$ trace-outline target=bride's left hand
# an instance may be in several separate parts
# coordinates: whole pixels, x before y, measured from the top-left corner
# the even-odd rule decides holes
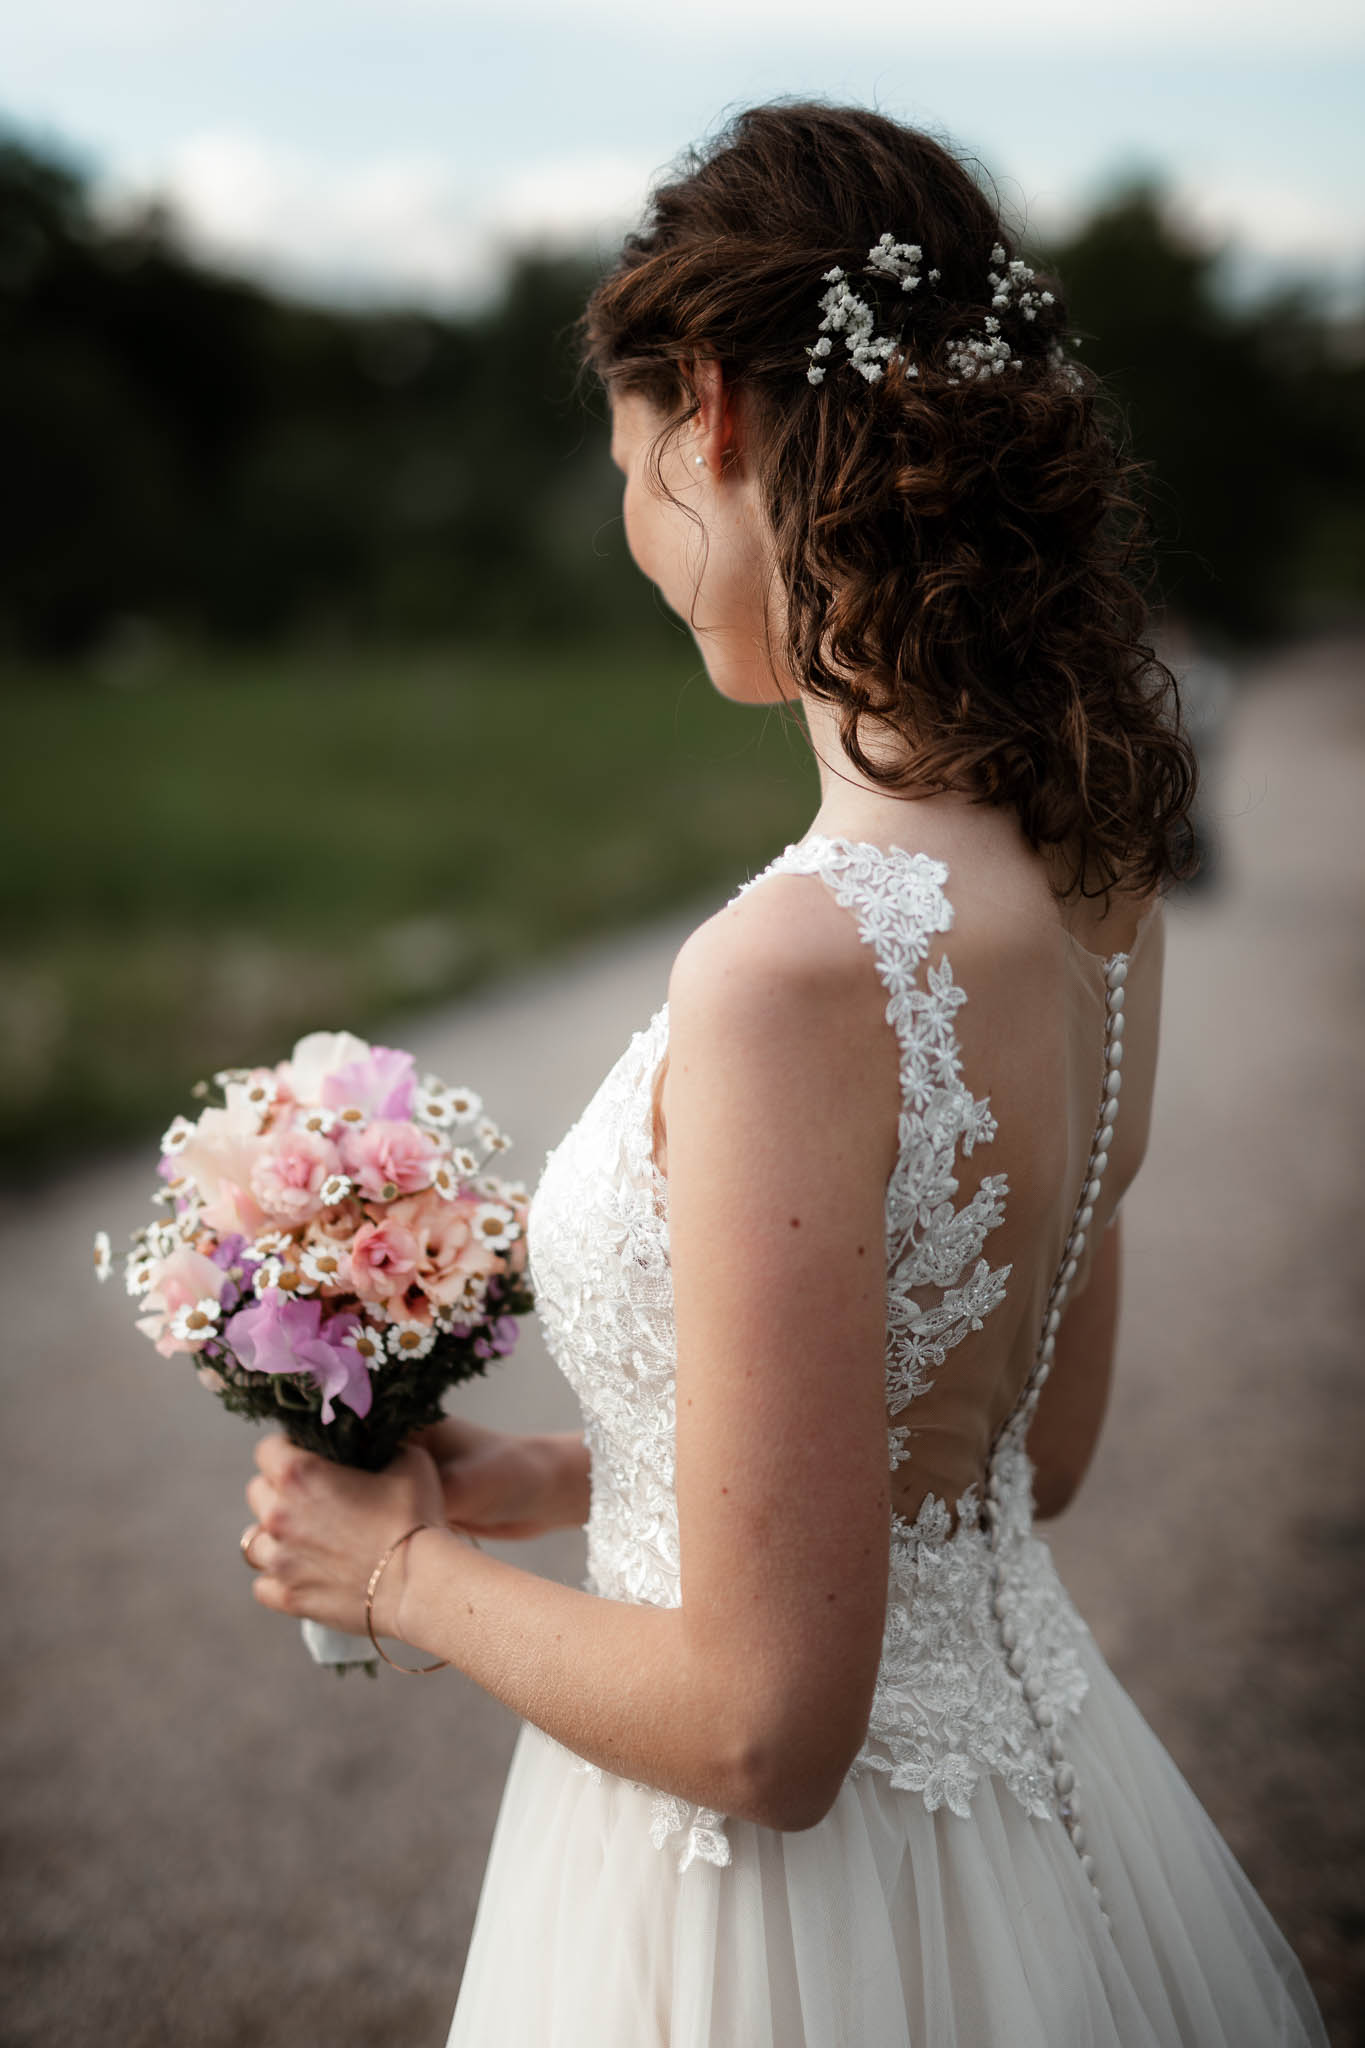
[[[269,1608],[362,1636],[366,1631],[365,1594],[370,1573],[389,1545],[417,1522],[447,1526],[444,1499],[438,1472],[430,1453],[415,1444],[405,1445],[382,1472],[368,1472],[340,1465],[294,1445],[280,1432],[260,1440],[253,1453],[259,1470],[244,1489],[260,1531],[250,1543],[254,1598]],[[382,1574],[373,1606],[374,1631],[396,1638],[400,1553]]]

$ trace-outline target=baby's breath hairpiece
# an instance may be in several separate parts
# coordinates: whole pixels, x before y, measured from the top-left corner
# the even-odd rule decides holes
[[[843,333],[845,345],[858,371],[870,383],[882,378],[884,362],[897,350],[896,338],[874,335],[875,318],[871,306],[850,288],[845,271],[838,264],[822,275],[831,288],[820,299],[822,314],[817,342],[805,351],[812,359],[807,372],[808,382],[819,386],[825,375],[824,359],[832,353],[831,332]],[[888,231],[869,251],[866,269],[898,278],[902,292],[914,291],[920,283],[919,265],[923,252],[918,245],[896,242]],[[933,268],[927,273],[930,283],[937,282],[941,272]],[[907,375],[918,375],[917,366],[907,363]]]
[[[870,384],[880,379],[892,354],[902,354],[906,376],[918,377],[918,366],[901,350],[898,338],[874,333],[875,319],[871,306],[851,289],[845,271],[836,265],[822,275],[830,288],[819,301],[823,316],[816,343],[808,348],[808,381],[817,387],[825,377],[825,361],[833,351],[832,333],[841,333],[853,364]],[[1017,370],[1022,362],[1003,335],[997,311],[986,315],[982,327],[956,339],[947,350],[948,382],[954,385],[1000,374],[1008,366]],[[1020,259],[1010,260],[998,241],[991,249],[991,269],[987,272],[992,308],[1019,314],[1026,321],[1035,322],[1040,307],[1056,303],[1052,291],[1032,289],[1036,272]],[[868,252],[867,274],[878,272],[896,278],[906,293],[919,288],[922,251],[919,245],[897,242],[887,231]],[[1054,339],[1048,347],[1048,361],[1074,389],[1083,383],[1078,370],[1066,360],[1060,341]],[[938,283],[941,272],[935,267],[925,273],[930,284]]]

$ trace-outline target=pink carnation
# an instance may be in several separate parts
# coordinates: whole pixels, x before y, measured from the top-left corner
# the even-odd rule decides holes
[[[419,1244],[410,1230],[386,1216],[382,1222],[363,1226],[356,1234],[350,1246],[351,1284],[360,1297],[371,1300],[386,1300],[405,1291],[415,1276],[419,1259]]]
[[[405,1195],[430,1185],[435,1167],[442,1155],[439,1143],[407,1121],[377,1119],[358,1131],[344,1130],[339,1141],[344,1169],[370,1199],[392,1199],[392,1194]]]
[[[328,1177],[340,1171],[340,1155],[336,1146],[327,1138],[298,1128],[283,1128],[267,1138],[251,1169],[250,1192],[271,1217],[292,1228],[310,1221],[324,1207],[319,1194]]]

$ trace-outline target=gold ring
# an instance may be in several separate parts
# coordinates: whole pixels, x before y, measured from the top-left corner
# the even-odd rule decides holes
[[[255,1572],[264,1569],[252,1560],[250,1554],[250,1545],[256,1534],[260,1533],[260,1525],[254,1522],[242,1535],[238,1541],[244,1558],[248,1566]]]

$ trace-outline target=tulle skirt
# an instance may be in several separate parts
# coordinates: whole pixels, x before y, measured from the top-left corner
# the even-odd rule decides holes
[[[529,1722],[522,1725],[506,1782],[447,2048],[1184,2048],[1326,2048],[1327,2036],[1304,1975],[1286,1941],[1173,1762],[1088,1638],[1082,1648],[1092,1687],[1067,1740],[1109,1926],[1061,1824],[1031,1819],[995,1780],[978,1787],[970,1819],[926,1810],[919,1794],[893,1789],[881,1773],[844,1781],[832,1810],[812,1829],[786,1833],[730,1818],[731,1864],[695,1862],[679,1873],[676,1851],[652,1846],[649,1795],[606,1772],[598,1783]]]

